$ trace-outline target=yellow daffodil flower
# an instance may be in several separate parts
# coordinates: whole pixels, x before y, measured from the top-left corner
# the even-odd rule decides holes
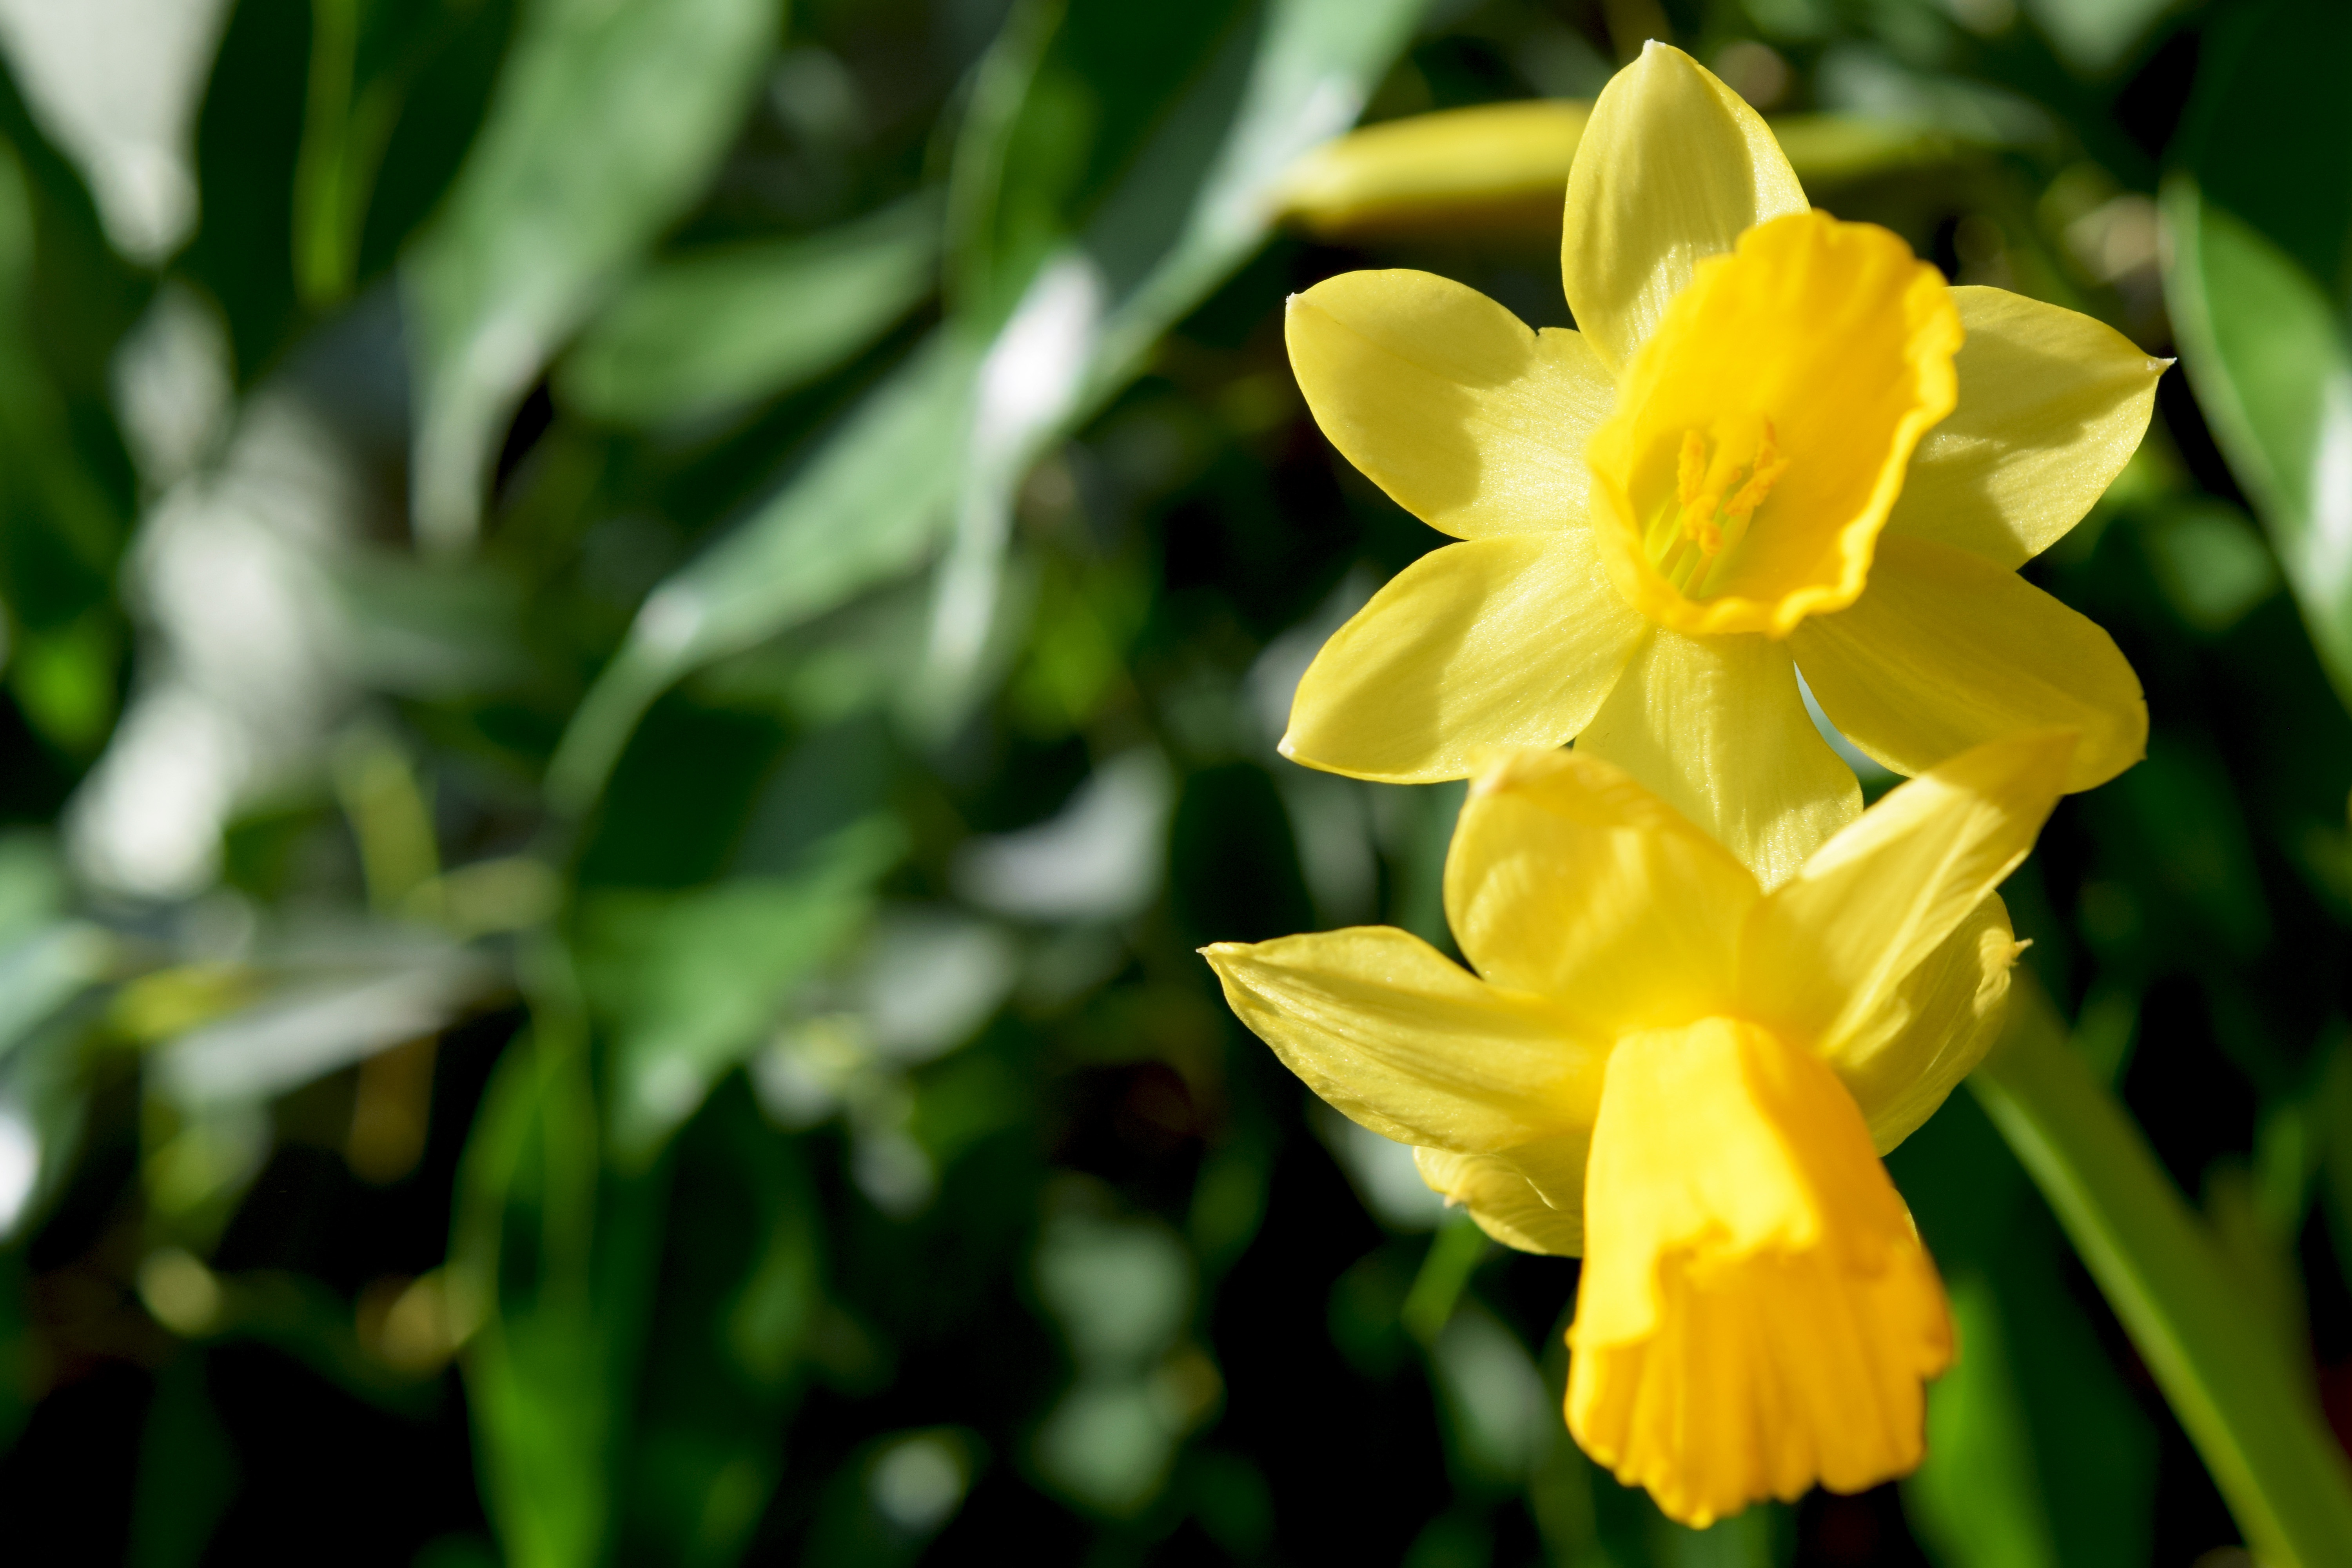
[[[1580,139],[1568,187],[1562,256],[1566,300],[1580,329],[1532,331],[1478,292],[1420,271],[1351,272],[1292,298],[1286,330],[1294,370],[1318,423],[1339,450],[1407,510],[1456,540],[1407,567],[1328,641],[1299,686],[1283,750],[1298,762],[1358,777],[1414,783],[1465,776],[1483,746],[1566,743],[1618,763],[1726,844],[1770,886],[1861,808],[1857,784],[1805,713],[1799,670],[1829,719],[1864,752],[1898,773],[1916,773],[1974,744],[2029,728],[2061,724],[2082,734],[2067,789],[2104,783],[2142,754],[2147,718],[2137,678],[2104,631],[2018,576],[2016,569],[2077,523],[2137,447],[2163,366],[2097,321],[1995,289],[1948,287],[1894,234],[1813,211],[1764,121],[1687,55],[1654,43],[1601,93]]]
[[[1894,790],[1769,891],[1722,846],[1613,765],[1580,751],[1507,750],[1475,778],[1444,869],[1446,914],[1473,973],[1401,930],[1363,928],[1204,949],[1237,1016],[1321,1097],[1367,1128],[1415,1147],[1423,1176],[1507,1246],[1586,1258],[1572,1329],[1567,1420],[1585,1448],[1682,1521],[1701,1526],[1765,1497],[1794,1498],[1812,1483],[1855,1490],[1916,1468],[1923,1443],[1923,1384],[1948,1364],[1953,1342],[1939,1280],[1878,1157],[1922,1123],[1990,1047],[2018,949],[1995,887],[2021,859],[2076,765],[2073,731],[2032,731],[1965,752]]]

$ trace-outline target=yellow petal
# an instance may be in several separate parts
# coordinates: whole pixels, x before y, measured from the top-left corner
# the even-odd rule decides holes
[[[1863,1110],[1874,1147],[1883,1154],[1892,1151],[1927,1120],[1989,1050],[1999,1034],[2020,945],[2015,940],[2005,907],[1998,895],[1989,895],[1946,940],[1885,995],[1877,1009],[1856,1022],[1824,1057]]]
[[[2071,793],[2104,784],[2144,755],[2147,720],[2139,681],[2112,640],[2100,627],[2008,570],[1969,552],[1920,539],[1883,538],[1867,592],[1843,613],[1807,620],[1788,643],[1828,719],[1863,752],[1898,773],[1917,773],[1980,742],[2032,729],[2071,726],[2081,733],[2065,787]]]
[[[1956,407],[1919,442],[1886,528],[1889,534],[1907,534],[1969,550],[2003,566],[2017,567],[2073,529],[2137,449],[2150,419],[2157,382],[2170,362],[2149,356],[2116,331],[2089,317],[2001,289],[1966,286],[1951,290],[1967,338],[1955,361],[1958,392]]]
[[[1916,1467],[1924,1437],[1923,1383],[1950,1363],[1952,1337],[1940,1284],[1850,1097],[1822,1063],[1750,1024],[1717,1017],[1681,1030],[1628,1037],[1612,1055],[1591,1146],[1586,1204],[1586,1257],[1570,1338],[1568,1423],[1580,1444],[1622,1482],[1645,1486],[1667,1515],[1700,1527],[1769,1496],[1792,1500],[1816,1481],[1839,1491],[1856,1491]]]
[[[1614,763],[1724,845],[1769,889],[1790,877],[1816,847],[1861,812],[1861,795],[1854,775],[1821,738],[1805,710],[1786,647],[1756,635],[1697,638],[1660,628],[1643,644],[1593,720],[1578,736],[1577,751]]]
[[[1866,1022],[1878,1019],[1903,982],[1947,941],[2025,856],[2060,794],[2074,742],[2072,731],[2032,731],[1974,749],[1894,790],[1810,858],[1797,876],[1763,899],[1749,914],[1741,949],[1740,1010],[1794,1044],[1835,1058],[1853,1047],[1866,1058],[1874,1043],[1855,1038]]]
[[[1729,250],[1744,229],[1810,205],[1797,179],[1765,123],[1744,101],[1684,52],[1652,41],[1638,58],[1612,78],[1596,100],[1570,174],[1562,239],[1562,278],[1570,311],[1602,362],[1612,368],[1626,363],[1664,315],[1668,303],[1690,280],[1698,260]]]
[[[1338,449],[1401,505],[1425,522],[1460,538],[1554,532],[1583,519],[1588,481],[1583,452],[1586,437],[1609,412],[1614,383],[1578,333],[1557,329],[1536,332],[1478,291],[1425,272],[1391,270],[1344,273],[1290,299],[1285,333],[1295,374],[1318,425]]]
[[[1434,111],[1367,126],[1311,151],[1286,174],[1274,198],[1282,216],[1323,238],[1348,238],[1437,234],[1457,240],[1465,234],[1549,234],[1559,222],[1560,198],[1591,105],[1571,100],[1530,100]]]
[[[1919,437],[1954,405],[1953,357],[1962,332],[1944,279],[1890,231],[1812,212],[1781,217],[1742,235],[1734,255],[1706,259],[1626,370],[1614,413],[1590,439],[1594,526],[1605,566],[1626,600],[1658,623],[1689,633],[1788,632],[1807,616],[1844,608],[1864,590],[1874,550]]]
[[[1299,683],[1281,751],[1299,763],[1353,776],[1395,782],[1425,782],[1466,776],[1481,751],[1492,745],[1559,745],[1583,727],[1601,704],[1640,640],[1645,624],[1624,605],[1599,572],[1589,530],[1579,528],[1547,538],[1488,538],[1442,546],[1408,566],[1326,643]]]
[[[1580,750],[1510,754],[1479,773],[1459,816],[1444,873],[1448,921],[1471,963],[1494,984],[1548,996],[1598,1037],[1680,1024],[1726,1008],[1732,998],[1739,931],[1759,892],[1754,877],[1717,843],[1619,769]]]
[[[1425,1183],[1452,1204],[1466,1207],[1472,1219],[1491,1237],[1520,1251],[1571,1257],[1581,1254],[1581,1207],[1556,1208],[1546,1203],[1533,1185],[1507,1161],[1490,1155],[1461,1154],[1427,1146],[1415,1149],[1416,1163]],[[1576,1138],[1575,1161],[1580,1167],[1586,1140]]]
[[[1220,943],[1203,950],[1234,1013],[1318,1095],[1360,1124],[1399,1142],[1465,1152],[1488,1152],[1581,1132],[1591,1125],[1606,1047],[1575,1036],[1569,1022],[1538,998],[1486,984],[1415,937],[1390,928],[1364,927],[1249,944]]]

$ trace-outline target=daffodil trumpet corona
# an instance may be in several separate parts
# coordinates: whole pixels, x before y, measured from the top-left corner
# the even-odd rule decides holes
[[[1454,539],[1399,574],[1328,641],[1298,686],[1283,749],[1298,763],[1364,778],[1416,783],[1466,776],[1482,747],[1568,742],[1616,763],[1716,836],[1770,886],[1861,809],[1859,786],[1809,717],[1799,676],[1828,718],[1862,752],[1911,775],[1984,741],[2049,725],[2080,733],[2066,789],[2104,783],[2142,754],[2147,722],[2137,679],[2103,630],[2019,576],[2017,569],[2078,523],[2139,446],[2164,363],[2091,318],[1992,288],[1951,287],[1892,232],[1812,210],[1769,128],[1687,55],[1654,42],[1599,95],[1576,152],[1567,189],[1561,275],[1575,329],[1533,331],[1476,291],[1424,272],[1365,270],[1335,277],[1291,299],[1286,330],[1294,372],[1318,422],[1338,450],[1408,510]]]
[[[1955,1352],[1941,1284],[1879,1158],[1926,1120],[1991,1044],[2018,947],[1995,887],[2021,859],[2078,764],[2075,731],[2042,729],[1981,744],[1926,770],[1844,826],[1771,889],[1715,839],[1613,763],[1576,748],[1492,752],[1474,778],[1444,867],[1444,909],[1468,970],[1401,930],[1361,928],[1204,949],[1233,1009],[1317,1094],[1368,1129],[1412,1146],[1424,1180],[1509,1247],[1585,1258],[1573,1326],[1566,1418],[1584,1448],[1677,1519],[1699,1526],[1767,1497],[1794,1498],[1815,1482],[1849,1492],[1909,1471],[1922,1458],[1925,1385]]]

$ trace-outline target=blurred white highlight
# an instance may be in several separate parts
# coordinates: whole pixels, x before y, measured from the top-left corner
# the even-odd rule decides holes
[[[1017,833],[972,839],[958,852],[950,871],[957,893],[979,906],[1004,915],[1042,921],[1126,919],[1141,912],[1156,897],[1165,865],[1165,833],[1175,794],[1166,763],[1154,750],[1138,747],[1103,764],[1083,784],[1059,816]]]
[[[289,396],[265,392],[250,400],[216,470],[192,474],[169,489],[143,522],[126,564],[129,595],[152,642],[141,662],[145,674],[111,744],[67,810],[68,850],[78,869],[99,888],[146,899],[186,898],[203,890],[217,874],[221,832],[242,800],[317,766],[318,747],[351,702],[344,636],[327,568],[329,556],[352,531],[362,503],[360,487],[341,441]]]
[[[151,262],[170,255],[194,227],[198,211],[192,145],[196,110],[227,13],[226,0],[0,0],[0,40],[42,130],[83,168],[110,238],[126,255]]]
[[[24,1109],[13,1102],[0,1101],[0,1238],[13,1235],[34,1194],[40,1168],[40,1142],[37,1128]]]
[[[1431,1189],[1421,1174],[1412,1148],[1366,1129],[1318,1100],[1309,1106],[1313,1129],[1340,1165],[1366,1208],[1386,1227],[1399,1231],[1423,1232],[1434,1229],[1445,1215],[1445,1199]]]
[[[991,347],[980,369],[962,507],[953,544],[941,567],[931,636],[930,664],[935,676],[952,687],[962,684],[985,647],[996,607],[1013,489],[1045,439],[1074,406],[1094,362],[1106,301],[1105,279],[1094,263],[1083,255],[1066,254],[1045,266]]]
[[[961,1502],[969,1478],[961,1447],[945,1433],[923,1433],[897,1441],[881,1455],[871,1472],[869,1489],[875,1507],[888,1521],[910,1534],[926,1536],[945,1523]]]

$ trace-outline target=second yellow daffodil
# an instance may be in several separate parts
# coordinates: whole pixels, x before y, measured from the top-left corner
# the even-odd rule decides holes
[[[1910,1470],[1923,1454],[1923,1384],[1949,1363],[1952,1334],[1938,1277],[1878,1158],[1924,1121],[1990,1045],[2018,949],[1994,887],[2022,859],[2075,763],[2073,732],[2039,731],[1975,748],[1895,790],[1769,891],[1725,848],[1611,764],[1574,751],[1507,752],[1477,775],[1459,820],[1444,878],[1447,918],[1474,973],[1401,930],[1364,928],[1204,949],[1237,1016],[1325,1100],[1374,1131],[1415,1146],[1423,1175],[1498,1239],[1526,1250],[1585,1256],[1570,1342],[1568,1422],[1583,1447],[1675,1518],[1700,1526],[1769,1496],[1793,1500],[1815,1481],[1850,1492]]]
[[[2063,724],[2081,734],[2065,787],[2099,784],[2141,755],[2147,723],[2137,679],[2104,631],[2018,576],[2016,569],[2077,523],[2137,447],[2164,364],[2090,318],[1990,288],[1951,288],[1891,232],[1813,211],[1763,121],[1685,54],[1654,43],[1597,100],[1571,169],[1563,236],[1563,283],[1579,331],[1531,330],[1476,291],[1423,272],[1351,272],[1293,298],[1286,328],[1293,365],[1317,420],[1340,452],[1418,518],[1459,539],[1403,571],[1327,644],[1299,686],[1283,750],[1298,762],[1361,777],[1412,783],[1465,776],[1483,746],[1566,743],[1616,763],[1722,841],[1769,887],[1860,810],[1859,788],[1804,710],[1799,670],[1830,720],[1864,752],[1898,773],[1916,773],[1976,743],[2035,727]]]

